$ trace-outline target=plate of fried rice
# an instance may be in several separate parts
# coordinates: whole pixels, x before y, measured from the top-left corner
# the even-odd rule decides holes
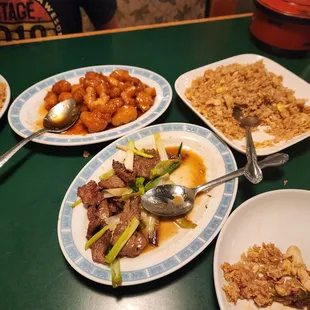
[[[245,131],[234,118],[232,114],[234,106],[241,106],[245,116],[257,116],[260,120],[259,126],[253,129],[253,137],[258,155],[262,156],[271,154],[284,149],[310,136],[310,85],[299,77],[277,63],[263,56],[252,54],[245,54],[236,56],[198,68],[185,73],[178,78],[175,83],[176,92],[188,107],[195,113],[219,136],[232,147],[245,154]]]
[[[10,99],[10,88],[8,83],[2,75],[0,75],[0,120],[8,107]]]
[[[310,215],[309,201],[310,197],[310,191],[293,189],[271,191],[258,195],[246,201],[233,212],[224,225],[219,235],[215,249],[213,269],[214,273],[214,282],[220,309],[254,310],[260,308],[277,310],[292,309],[310,309],[310,255],[309,238],[310,230],[308,222]]]

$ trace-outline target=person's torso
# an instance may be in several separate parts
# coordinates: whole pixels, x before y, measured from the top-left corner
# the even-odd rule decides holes
[[[0,0],[0,41],[8,41],[34,38],[80,32],[82,31],[82,25],[79,7],[76,0]]]

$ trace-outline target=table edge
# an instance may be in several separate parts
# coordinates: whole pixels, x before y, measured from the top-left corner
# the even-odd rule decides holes
[[[44,37],[45,38],[28,39],[10,42],[0,42],[0,46],[7,46],[21,44],[33,43],[47,41],[67,39],[100,35],[106,34],[126,32],[143,30],[161,28],[168,27],[172,27],[182,25],[202,23],[209,22],[224,20],[233,19],[243,18],[252,16],[252,13],[245,13],[243,14],[238,14],[225,16],[206,18],[190,20],[174,22],[170,22],[158,24],[151,24],[139,26],[135,26],[106,30],[102,30],[86,32],[56,36]]]

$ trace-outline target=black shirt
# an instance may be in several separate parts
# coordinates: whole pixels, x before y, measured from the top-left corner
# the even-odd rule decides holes
[[[0,0],[0,41],[7,41],[49,36],[81,32],[82,30],[82,23],[80,10],[81,6],[86,12],[96,29],[107,23],[114,16],[116,9],[116,0]]]

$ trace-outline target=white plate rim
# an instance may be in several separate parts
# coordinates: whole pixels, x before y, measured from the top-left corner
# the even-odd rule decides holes
[[[188,131],[192,133],[196,133],[212,142],[217,148],[222,155],[227,173],[237,169],[237,165],[232,152],[215,134],[208,129],[197,125],[182,123],[167,123],[165,124],[160,124],[147,127],[122,137],[112,143],[100,152],[87,164],[79,172],[70,185],[63,199],[59,213],[57,227],[58,240],[60,245],[61,250],[67,261],[78,273],[89,279],[101,284],[112,285],[109,276],[110,272],[106,275],[107,279],[103,280],[81,269],[77,264],[81,264],[80,255],[77,249],[73,252],[69,253],[72,249],[71,244],[74,245],[73,238],[65,236],[67,228],[71,225],[71,219],[68,225],[68,220],[64,220],[64,216],[69,217],[70,215],[64,214],[65,206],[67,206],[68,213],[72,212],[70,200],[70,195],[76,199],[76,188],[85,183],[88,178],[83,176],[83,172],[89,168],[97,160],[104,162],[99,158],[104,151],[108,154],[107,158],[111,157],[110,149],[114,148],[121,140],[125,140],[129,138],[136,140],[143,131],[151,133],[167,131],[166,132],[183,130],[184,132]],[[214,215],[201,234],[180,252],[184,251],[199,238],[201,244],[201,239],[205,241],[203,245],[198,247],[192,254],[176,265],[167,266],[167,270],[161,273],[151,277],[144,277],[143,279],[123,281],[122,286],[139,284],[152,281],[165,276],[179,269],[188,263],[202,252],[212,241],[217,235],[230,213],[235,200],[238,186],[238,179],[234,179],[226,183],[224,192],[221,198],[221,202],[218,207]],[[221,214],[221,220],[217,214],[222,213],[221,207],[227,208],[223,217]],[[68,252],[64,243],[64,239],[66,243],[68,237],[70,250]],[[79,179],[83,181],[77,185]],[[228,190],[229,196],[225,196]],[[93,263],[89,261],[85,259],[86,262]],[[163,266],[162,261],[159,265]],[[222,152],[219,150],[222,146]],[[204,237],[204,234],[209,237]],[[75,183],[75,189],[73,189]]]
[[[57,81],[81,76],[88,71],[104,72],[109,72],[116,69],[123,69],[127,70],[131,73],[139,75],[143,81],[143,77],[150,79],[154,82],[156,82],[163,92],[162,100],[158,102],[148,111],[144,114],[145,118],[142,120],[138,118],[138,119],[132,122],[107,131],[103,131],[96,134],[89,134],[84,137],[80,137],[69,134],[67,139],[57,139],[57,133],[54,138],[43,136],[35,138],[33,141],[40,144],[60,146],[73,146],[94,144],[113,140],[142,128],[150,124],[156,120],[167,110],[171,103],[173,93],[170,83],[161,75],[153,71],[139,67],[119,64],[109,64],[107,65],[97,65],[72,69],[64,72],[58,73],[42,80],[32,85],[25,90],[14,100],[9,109],[8,114],[8,119],[10,126],[14,132],[24,138],[29,137],[33,132],[27,128],[25,128],[20,119],[20,112],[24,103],[37,93],[51,86]]]
[[[276,66],[279,67],[289,75],[292,76],[300,82],[309,86],[307,82],[292,72],[287,69],[283,66],[267,57],[257,54],[248,53],[246,54],[240,54],[198,67],[188,71],[180,75],[176,80],[174,84],[174,87],[178,95],[182,100],[202,121],[213,131],[220,137],[230,146],[241,153],[245,154],[246,150],[237,146],[233,141],[228,138],[219,130],[207,119],[203,116],[192,106],[190,102],[186,97],[184,93],[179,89],[179,85],[182,78],[187,75],[194,72],[199,70],[206,69],[211,66],[219,66],[228,61],[234,60],[235,63],[240,59],[244,57],[249,57],[258,58],[255,60],[266,60]],[[262,148],[257,149],[257,156],[265,156],[270,155],[285,149],[309,137],[310,137],[310,132],[303,134],[285,142],[282,146],[277,146],[277,143],[273,148],[272,146],[272,151],[267,151]]]
[[[220,259],[219,256],[219,252],[222,241],[224,238],[225,233],[228,228],[230,224],[234,219],[236,217],[246,208],[252,204],[252,202],[264,196],[271,196],[282,192],[291,193],[306,193],[310,195],[310,191],[302,189],[276,189],[278,190],[273,190],[262,193],[254,196],[245,201],[241,204],[233,211],[224,224],[218,236],[215,248],[213,262],[213,271],[214,285],[219,306],[221,310],[225,310],[225,306],[222,302],[222,300],[220,297],[222,294],[222,287],[220,287],[219,274],[217,271],[218,269]]]
[[[0,110],[0,119],[2,118],[6,111],[9,105],[11,97],[11,92],[9,84],[5,78],[1,75],[0,76],[0,82],[5,83],[6,85],[6,98],[1,109]]]

